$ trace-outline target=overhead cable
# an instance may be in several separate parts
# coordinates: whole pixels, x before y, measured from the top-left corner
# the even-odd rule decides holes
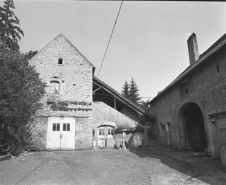
[[[104,61],[105,57],[106,54],[111,40],[115,27],[119,14],[122,6],[123,1],[122,1],[119,9],[117,17],[115,21],[111,35],[107,45],[107,47],[105,51],[104,56],[102,60],[101,65],[98,72],[97,76],[97,78],[99,74]]]

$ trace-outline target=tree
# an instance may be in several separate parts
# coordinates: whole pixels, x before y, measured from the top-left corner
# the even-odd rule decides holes
[[[139,90],[138,87],[136,83],[133,78],[133,76],[130,82],[129,89],[129,99],[134,103],[138,105],[139,105],[141,98],[139,96],[139,92],[138,94]]]
[[[30,60],[33,56],[37,54],[37,50],[35,51],[30,50],[29,52],[25,53],[24,52],[25,58],[26,60]]]
[[[149,99],[146,101],[142,100],[140,103],[140,107],[146,111],[149,111],[150,109],[148,105],[149,103]]]
[[[0,7],[0,45],[3,46],[8,49],[15,50],[19,50],[19,47],[18,42],[21,38],[21,35],[25,36],[23,32],[18,25],[19,25],[19,20],[15,15],[12,10],[12,9],[16,9],[15,8],[13,0],[5,0],[4,2],[4,6],[2,7]]]
[[[138,85],[137,87],[136,83],[133,78],[132,78],[130,82],[130,83],[129,85],[127,81],[126,80],[122,88],[121,94],[125,97],[127,98],[134,103],[138,105],[140,104],[141,97],[140,99],[139,95],[138,91],[139,93]]]
[[[129,98],[129,85],[127,81],[128,80],[126,80],[122,88],[122,89],[121,93],[124,97]]]
[[[18,134],[21,139],[27,134],[29,122],[35,113],[42,105],[39,101],[43,96],[45,92],[45,86],[39,77],[39,74],[35,71],[33,66],[29,65],[25,55],[19,53],[11,50],[9,50],[0,53],[0,66],[1,64],[0,73],[0,122],[8,132]]]

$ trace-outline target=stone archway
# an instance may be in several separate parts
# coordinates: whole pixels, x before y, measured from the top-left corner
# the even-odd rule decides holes
[[[186,102],[180,109],[178,113],[178,121],[179,131],[180,145],[181,147],[187,150],[195,150],[197,147],[199,151],[203,151],[207,146],[207,140],[205,131],[205,127],[204,123],[203,114],[200,107],[195,103],[191,102]]]

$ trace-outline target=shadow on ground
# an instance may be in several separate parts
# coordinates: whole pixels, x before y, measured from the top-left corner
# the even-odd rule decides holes
[[[138,149],[129,149],[130,152],[142,158],[151,158],[158,159],[160,163],[164,164],[170,168],[175,170],[186,175],[191,176],[185,181],[188,181],[188,185],[189,183],[190,179],[195,178],[205,183],[213,185],[225,185],[226,183],[226,174],[221,164],[221,162],[222,161],[213,159],[210,157],[203,156],[199,156],[197,157],[192,155],[192,152],[186,151],[175,151],[167,149],[163,150],[159,149],[144,149],[140,148]],[[149,152],[146,151],[148,150]]]

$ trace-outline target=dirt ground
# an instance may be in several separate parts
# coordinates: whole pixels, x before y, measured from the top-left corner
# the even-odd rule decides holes
[[[217,161],[205,158],[195,159],[188,155],[182,152],[173,152],[161,150],[138,149],[130,150],[103,150],[71,151],[39,152],[31,153],[0,162],[0,184],[5,185],[28,185],[32,184],[37,185],[59,185],[63,184],[90,185],[132,184],[147,185],[182,185],[186,184],[197,185],[205,184],[222,185],[226,184],[226,173],[222,170]]]

